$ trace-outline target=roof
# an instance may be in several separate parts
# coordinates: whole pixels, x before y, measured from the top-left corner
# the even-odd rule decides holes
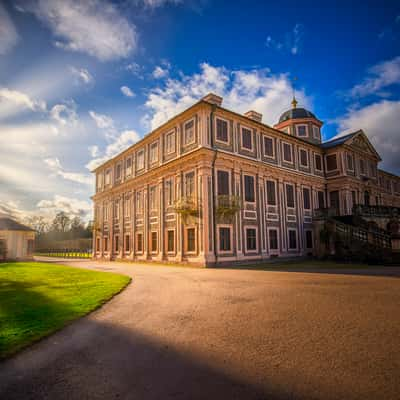
[[[7,217],[1,217],[0,220],[0,232],[1,230],[10,231],[33,231],[35,230],[31,228],[21,224]]]
[[[296,119],[311,118],[317,119],[314,114],[304,108],[293,108],[286,111],[281,115],[279,119],[279,123],[292,119]]]
[[[357,131],[346,135],[335,138],[323,143],[321,143],[321,147],[324,148],[331,148],[340,145],[344,143],[349,139],[361,132],[362,131]]]

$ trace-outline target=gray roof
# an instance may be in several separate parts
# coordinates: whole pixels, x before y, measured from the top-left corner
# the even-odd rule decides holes
[[[10,231],[33,231],[35,230],[31,228],[21,224],[7,217],[1,217],[0,220],[0,232],[1,230]]]
[[[323,143],[321,145],[322,148],[331,148],[342,144],[362,131],[358,131],[342,136],[338,137]]]
[[[293,108],[289,110],[288,110],[281,115],[279,119],[279,123],[281,123],[290,119],[298,119],[309,118],[313,118],[317,119],[314,114],[307,110],[303,108]]]

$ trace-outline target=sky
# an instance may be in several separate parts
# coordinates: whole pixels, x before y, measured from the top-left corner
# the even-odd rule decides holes
[[[299,104],[314,112],[324,123],[322,131],[324,140],[354,130],[363,129],[383,159],[380,167],[392,173],[400,174],[400,3],[396,1],[331,1],[328,6],[306,1],[277,1],[159,0],[80,0],[36,0],[0,1],[0,213],[9,213],[21,219],[41,215],[49,219],[60,210],[89,220],[92,212],[90,197],[94,191],[93,168],[133,144],[146,134],[208,93],[213,92],[224,97],[223,106],[239,113],[254,109],[263,114],[263,122],[272,125],[278,121],[280,114],[289,108],[294,86]]]

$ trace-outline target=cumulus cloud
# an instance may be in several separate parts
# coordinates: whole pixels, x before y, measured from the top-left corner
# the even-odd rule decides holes
[[[0,2],[0,55],[4,55],[10,51],[18,42],[18,34],[15,27],[4,6]]]
[[[400,101],[393,101],[383,100],[359,109],[352,109],[338,121],[340,129],[343,130],[342,135],[359,129],[363,129],[383,160],[381,167],[389,171],[400,174],[400,160],[399,156],[400,152],[399,127]]]
[[[38,202],[37,205],[40,211],[47,213],[55,214],[58,212],[63,211],[69,215],[74,216],[78,216],[83,218],[90,214],[92,210],[91,204],[87,201],[85,201],[74,198],[58,195],[54,195],[51,200],[45,199]]]
[[[15,107],[21,109],[28,109],[32,111],[46,111],[46,103],[43,101],[33,99],[27,94],[20,91],[15,90],[11,90],[7,88],[0,88],[0,104],[2,104],[2,107],[10,107],[14,108]]]
[[[89,54],[103,62],[127,57],[137,48],[137,35],[135,27],[125,18],[114,4],[106,0],[92,0],[88,1],[70,0],[33,0],[28,3],[20,2],[19,7],[26,11],[31,12],[49,27],[57,39],[54,44],[59,47],[67,50]]]
[[[92,186],[93,184],[93,178],[91,175],[80,173],[73,172],[69,172],[65,171],[60,162],[58,158],[48,158],[44,160],[45,163],[54,174],[61,177],[66,180],[72,181],[77,183]]]
[[[167,68],[163,68],[160,66],[156,66],[152,73],[152,76],[156,79],[160,79],[165,77],[168,76],[169,71],[168,70]]]
[[[224,98],[223,105],[240,113],[250,110],[254,110],[263,114],[263,120],[267,123],[272,125],[277,122],[279,115],[288,108],[292,94],[291,82],[286,74],[272,75],[268,69],[260,69],[248,71],[240,70],[232,71],[222,67],[216,67],[204,62],[200,67],[200,72],[189,75],[181,74],[178,79],[168,78],[162,87],[157,87],[150,91],[145,106],[150,110],[143,120],[148,121],[149,127],[154,129],[197,101],[209,92],[216,93]],[[297,95],[299,102],[305,106],[309,106],[310,101],[305,95],[303,91],[298,91]]]
[[[89,114],[92,119],[93,119],[99,129],[113,129],[114,127],[114,122],[112,118],[106,115],[98,113],[90,109]]]
[[[63,104],[57,104],[53,106],[50,112],[51,118],[57,122],[62,125],[68,125],[66,124],[76,125],[78,121],[76,110],[76,106],[74,102],[70,100],[70,102]]]
[[[90,84],[94,83],[94,79],[93,77],[87,69],[83,68],[77,68],[71,65],[70,70],[70,71],[75,79],[75,83],[78,84],[90,85]]]
[[[135,95],[135,94],[129,87],[125,86],[121,86],[120,91],[121,89],[122,94],[123,94],[127,97],[134,97]]]
[[[400,55],[390,60],[384,61],[377,64],[368,69],[366,78],[360,83],[354,86],[348,93],[351,98],[359,98],[371,95],[382,95],[382,90],[392,85],[400,83]]]

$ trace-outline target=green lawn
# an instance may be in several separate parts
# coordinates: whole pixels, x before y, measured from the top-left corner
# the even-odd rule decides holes
[[[125,287],[130,281],[130,277],[111,273],[93,271],[70,267],[44,263],[30,262],[21,262],[19,263],[0,263],[0,359],[10,355],[27,345],[59,329],[71,321],[88,313],[101,305]]]

